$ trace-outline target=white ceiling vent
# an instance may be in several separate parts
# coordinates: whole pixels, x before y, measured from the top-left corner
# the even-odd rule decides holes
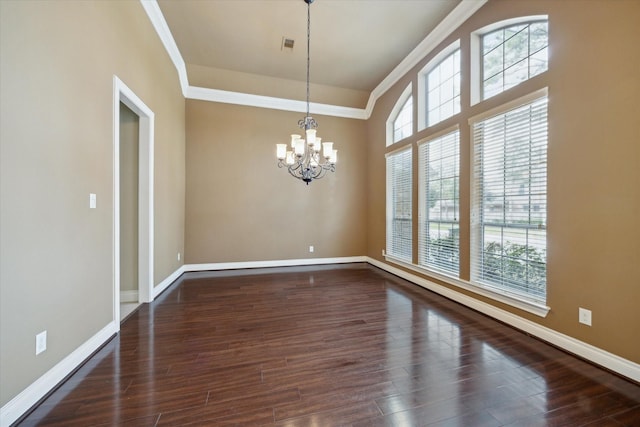
[[[286,51],[292,51],[294,46],[295,41],[293,39],[285,37],[282,38],[282,43],[281,50]]]

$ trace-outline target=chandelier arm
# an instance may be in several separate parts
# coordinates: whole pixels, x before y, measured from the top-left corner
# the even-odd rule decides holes
[[[318,172],[316,176],[316,179],[320,179],[324,177],[326,175],[327,169],[323,168],[325,167],[320,167]]]
[[[295,178],[302,180],[303,178],[304,169],[301,164],[298,164],[294,166],[296,167],[290,167],[288,168],[288,172]]]
[[[297,171],[297,170],[301,169],[301,163],[299,162],[295,162],[294,164],[288,165],[287,169],[291,172],[293,171]]]

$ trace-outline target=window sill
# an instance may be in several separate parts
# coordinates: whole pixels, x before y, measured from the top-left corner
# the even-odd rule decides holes
[[[545,318],[550,310],[549,306],[527,300],[518,296],[500,293],[488,288],[435,271],[385,255],[385,261],[398,265],[423,275],[437,279],[443,282],[474,293],[536,315],[540,317]]]

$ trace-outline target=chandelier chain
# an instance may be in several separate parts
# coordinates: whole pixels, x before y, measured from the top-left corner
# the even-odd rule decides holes
[[[287,150],[287,144],[276,144],[276,153],[279,168],[286,168],[290,175],[308,184],[313,180],[322,178],[328,172],[335,172],[336,168],[337,150],[333,149],[333,142],[321,142],[321,138],[316,137],[317,122],[310,114],[310,20],[310,5],[315,0],[304,0],[307,4],[307,38],[306,79],[306,116],[298,122],[298,126],[305,131],[306,140],[295,134],[291,135],[291,150]]]
[[[306,116],[309,117],[310,115],[310,106],[309,108],[310,102],[310,7],[311,3],[309,1],[307,4],[307,60],[306,67],[307,65],[306,82],[306,99],[307,107]]]

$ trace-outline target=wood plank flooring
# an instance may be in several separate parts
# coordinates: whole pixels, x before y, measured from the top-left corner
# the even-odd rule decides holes
[[[640,386],[595,367],[480,314],[364,263],[336,266],[306,267],[186,274],[153,303],[143,305],[122,324],[121,332],[98,352],[19,424],[23,426],[185,426],[418,426],[640,426]]]

